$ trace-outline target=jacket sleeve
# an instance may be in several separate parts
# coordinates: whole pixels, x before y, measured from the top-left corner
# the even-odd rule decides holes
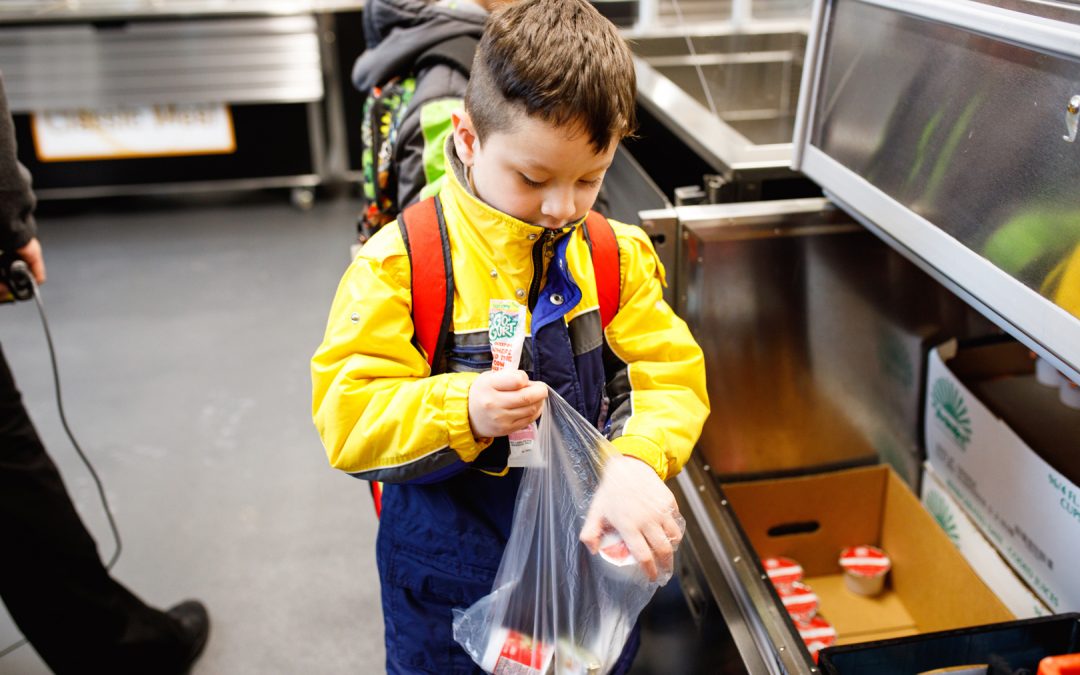
[[[607,389],[612,409],[609,435],[618,451],[645,461],[665,480],[677,474],[689,457],[709,413],[703,354],[684,321],[675,314],[662,297],[664,270],[646,234],[639,228],[613,222],[619,243],[621,288],[619,310],[605,331],[609,379]]]
[[[13,123],[3,86],[2,74],[0,76],[0,250],[15,250],[27,244],[36,234],[36,225],[33,213],[37,201],[31,189],[29,172],[17,160],[16,142]]]
[[[341,280],[332,306],[324,339],[312,358],[313,418],[332,466],[364,479],[392,482],[433,482],[462,471],[491,441],[474,439],[468,417],[468,392],[476,373],[452,373],[430,376],[428,363],[411,341],[413,334],[409,261],[396,224],[381,229],[366,245]]]

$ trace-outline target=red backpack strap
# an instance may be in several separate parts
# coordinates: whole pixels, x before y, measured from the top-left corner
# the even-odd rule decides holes
[[[412,314],[415,332],[414,341],[421,349],[434,374],[441,368],[442,356],[452,319],[454,284],[449,242],[441,205],[437,197],[431,197],[407,208],[398,216],[398,223],[410,260],[412,279]]]
[[[454,287],[449,242],[441,205],[437,197],[431,197],[407,208],[400,214],[397,221],[410,261],[412,280],[412,314],[414,325],[414,341],[422,351],[434,375],[441,367],[441,357],[451,325]],[[383,487],[381,482],[373,481],[370,486],[377,518],[381,516]]]
[[[590,245],[592,261],[596,282],[602,326],[605,330],[618,311],[620,295],[620,261],[618,245],[613,228],[607,218],[595,211],[589,211],[585,221],[585,233]]]

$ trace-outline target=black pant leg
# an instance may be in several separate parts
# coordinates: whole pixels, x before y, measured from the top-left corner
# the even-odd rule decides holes
[[[45,450],[24,407],[8,365],[0,349],[0,519],[8,544],[0,555],[0,595],[19,628],[51,669],[58,673],[172,673],[183,654],[177,623],[162,612],[149,607],[111,577],[102,563],[93,540],[78,515],[55,466]]]

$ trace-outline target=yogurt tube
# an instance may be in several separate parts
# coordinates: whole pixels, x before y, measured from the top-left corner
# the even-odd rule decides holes
[[[817,664],[819,651],[836,643],[837,635],[835,628],[821,616],[817,616],[808,621],[795,621],[795,626],[804,644]]]
[[[854,593],[865,596],[873,596],[879,594],[883,590],[886,576],[891,567],[891,562],[886,553],[877,547],[866,545],[845,548],[841,553],[839,562],[844,574],[845,586]]]
[[[767,575],[774,586],[778,588],[787,587],[796,582],[802,581],[804,574],[803,570],[800,564],[792,559],[778,556],[763,559],[762,563]]]
[[[784,607],[794,620],[807,622],[816,615],[819,605],[818,597],[811,587],[801,582],[797,581],[785,587],[778,587],[777,591]]]
[[[493,371],[518,369],[526,334],[525,327],[526,307],[513,300],[492,299],[489,304],[489,340],[491,346]],[[508,437],[510,448],[508,466],[515,467],[535,466],[542,463],[534,449],[537,432],[537,425],[533,422],[523,429],[511,433]]]

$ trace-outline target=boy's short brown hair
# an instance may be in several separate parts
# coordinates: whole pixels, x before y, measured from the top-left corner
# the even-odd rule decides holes
[[[605,18],[586,0],[522,0],[504,6],[493,13],[489,19],[477,51],[465,97],[465,105],[481,142],[490,134],[511,128],[519,110],[557,126],[580,125],[598,154],[636,129],[636,79],[630,51],[612,23]]]

